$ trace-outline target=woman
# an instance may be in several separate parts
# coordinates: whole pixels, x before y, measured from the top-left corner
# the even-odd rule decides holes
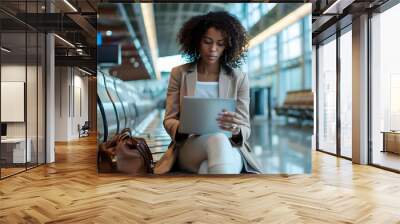
[[[251,155],[247,140],[250,134],[249,109],[249,85],[247,75],[236,69],[241,65],[247,50],[248,39],[246,31],[237,19],[226,12],[221,11],[193,17],[186,22],[180,30],[178,36],[178,41],[181,46],[181,51],[189,59],[190,63],[173,68],[171,72],[167,93],[165,118],[163,123],[166,130],[171,137],[172,141],[167,151],[156,165],[154,170],[156,174],[166,173],[174,167],[194,173],[205,174],[237,174],[242,172],[261,173],[261,168]],[[236,112],[221,112],[217,120],[221,129],[232,132],[232,137],[228,138],[225,134],[220,133],[204,135],[193,135],[183,134],[178,132],[181,103],[184,96],[232,98],[236,99]]]

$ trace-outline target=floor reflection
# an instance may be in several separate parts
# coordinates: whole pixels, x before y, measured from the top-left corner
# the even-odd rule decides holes
[[[312,126],[305,126],[301,127],[294,125],[287,125],[286,122],[270,121],[264,118],[259,117],[252,120],[251,128],[252,130],[249,142],[256,159],[263,165],[264,173],[269,174],[296,174],[311,173],[311,144]],[[145,137],[149,144],[153,146],[159,145],[161,147],[151,147],[152,152],[165,151],[169,143],[169,138],[164,128],[162,123],[165,111],[163,110],[151,118],[146,126],[147,127],[141,137]],[[153,156],[156,162],[163,155],[161,154],[154,154]]]
[[[373,161],[373,165],[374,164],[389,168],[396,170],[400,170],[400,155],[395,153],[389,152],[382,152],[378,150],[375,150],[373,153],[373,158],[372,156]]]
[[[272,174],[292,174],[311,173],[311,143],[312,127],[300,127],[293,125],[288,125],[284,122],[275,121],[271,121],[261,118],[255,118],[252,122],[252,131],[249,142],[252,147],[253,153],[258,160],[263,166],[265,173]]]

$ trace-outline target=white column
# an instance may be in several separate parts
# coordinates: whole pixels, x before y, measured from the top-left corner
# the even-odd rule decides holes
[[[313,45],[312,48],[312,91],[314,95],[313,104],[314,109],[313,112],[313,118],[314,116],[313,123],[313,128],[312,143],[311,150],[316,150],[316,144],[317,138],[316,140],[317,132],[316,134],[317,127],[316,129],[317,124],[316,120],[317,102],[316,104],[317,100],[316,94],[317,96],[316,87],[316,73],[317,75],[316,66],[316,56],[317,50],[315,45]]]
[[[55,162],[55,147],[54,143],[55,127],[55,45],[54,34],[50,33],[46,35],[46,163],[50,163]],[[47,12],[54,12],[54,6],[49,0],[46,3]]]
[[[46,146],[47,144],[46,153],[46,163],[51,163],[55,161],[54,134],[55,136],[55,68],[55,57],[54,50],[55,46],[54,41],[54,34],[47,34],[46,39],[47,50],[46,55],[47,66],[46,82],[47,88],[46,97],[46,116],[47,114],[46,121]]]
[[[352,78],[352,92],[353,96],[352,105],[352,159],[354,163],[361,164],[368,164],[368,88],[368,63],[367,59],[368,55],[368,44],[367,40],[368,30],[368,19],[367,15],[363,15],[353,20],[352,29],[353,32],[352,37],[352,65],[353,63],[352,70],[353,75]]]

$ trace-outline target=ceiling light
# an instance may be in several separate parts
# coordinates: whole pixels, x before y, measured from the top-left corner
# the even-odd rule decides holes
[[[4,47],[1,47],[1,49],[0,47],[1,51],[3,51],[7,53],[10,53],[12,51]]]
[[[139,67],[139,63],[138,62],[134,62],[133,65],[136,69],[137,68]]]
[[[67,1],[69,0],[64,0],[64,3],[68,5],[73,11],[78,12],[78,10],[69,2]]]
[[[75,48],[75,45],[74,45],[65,39],[60,36],[56,34],[53,35],[68,45],[73,48]]]
[[[143,16],[144,25],[147,37],[148,37],[148,43],[150,50],[150,56],[152,63],[152,67],[155,71],[156,78],[159,80],[161,79],[161,74],[158,69],[157,63],[156,63],[158,56],[158,50],[157,39],[156,28],[154,11],[154,7],[153,3],[141,3],[140,5]]]
[[[107,30],[106,32],[106,36],[111,36],[112,35],[112,31],[111,30]]]

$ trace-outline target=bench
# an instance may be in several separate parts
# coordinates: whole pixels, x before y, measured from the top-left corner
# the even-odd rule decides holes
[[[290,117],[297,119],[300,123],[304,121],[313,121],[314,101],[314,96],[312,90],[301,90],[297,91],[288,91],[285,99],[283,105],[274,108],[278,116],[284,116],[288,119]]]

